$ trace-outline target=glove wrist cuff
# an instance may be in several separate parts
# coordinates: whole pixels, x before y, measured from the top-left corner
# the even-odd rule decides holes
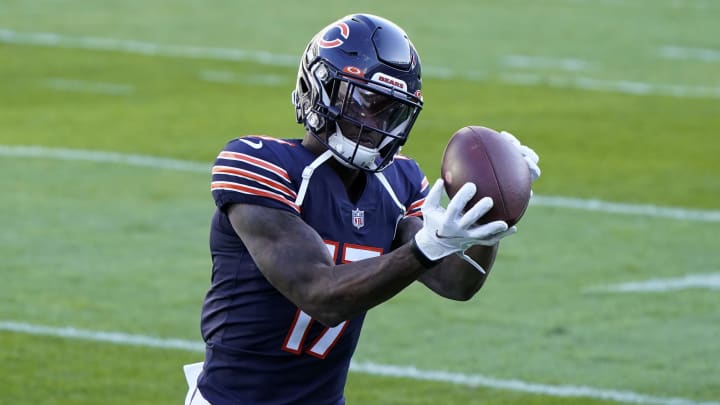
[[[433,267],[439,263],[442,259],[437,260],[433,260],[427,257],[422,251],[417,244],[415,238],[412,239],[410,248],[413,254],[416,258],[424,267],[428,269]]]

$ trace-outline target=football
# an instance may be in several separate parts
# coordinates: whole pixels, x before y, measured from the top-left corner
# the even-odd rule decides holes
[[[466,207],[466,210],[484,197],[491,197],[494,203],[493,208],[477,222],[480,224],[502,219],[511,226],[517,223],[526,211],[531,195],[531,176],[526,162],[516,147],[495,130],[480,126],[468,126],[460,129],[452,135],[444,151],[441,166],[441,174],[447,194],[452,198],[465,182],[473,182],[477,188],[476,194]]]

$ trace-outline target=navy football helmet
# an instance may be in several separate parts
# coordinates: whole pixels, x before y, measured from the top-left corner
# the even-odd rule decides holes
[[[302,123],[308,131],[333,152],[336,159],[346,166],[377,173],[390,165],[404,143],[422,107],[420,60],[414,46],[400,27],[385,19],[370,14],[356,14],[347,16],[331,24],[315,35],[305,50],[300,63],[296,87],[292,97],[298,123]]]

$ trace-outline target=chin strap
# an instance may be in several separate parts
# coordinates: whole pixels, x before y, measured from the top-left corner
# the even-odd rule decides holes
[[[386,190],[394,202],[400,209],[403,216],[406,211],[406,207],[401,203],[384,175],[380,172],[375,172],[375,175]]]
[[[332,151],[328,149],[314,160],[308,165],[303,169],[302,176],[302,180],[299,191],[296,198],[295,203],[299,208],[302,204],[306,194],[310,179],[315,169],[321,165],[329,159],[333,155]]]

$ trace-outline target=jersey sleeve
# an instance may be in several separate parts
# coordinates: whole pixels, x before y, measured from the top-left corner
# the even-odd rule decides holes
[[[282,147],[278,142],[264,142],[261,137],[242,137],[229,142],[219,154],[212,169],[211,192],[217,207],[223,210],[229,205],[235,203],[255,204],[289,211],[296,214],[300,214],[300,208],[295,202],[297,190],[275,149]]]
[[[414,160],[401,156],[398,163],[402,162],[403,165],[406,166],[405,174],[408,182],[409,182],[409,189],[408,198],[405,202],[406,210],[405,215],[406,217],[411,216],[422,217],[421,207],[424,203],[429,190],[429,182],[426,176]]]

